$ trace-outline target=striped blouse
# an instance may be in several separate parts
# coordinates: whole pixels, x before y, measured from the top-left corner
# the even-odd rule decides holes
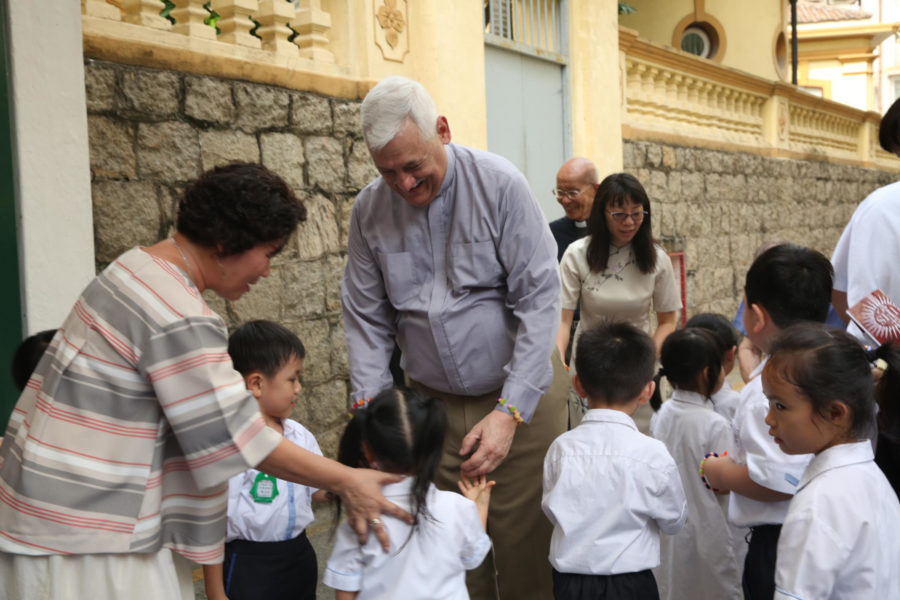
[[[0,551],[19,554],[147,553],[168,547],[199,564],[221,563],[225,529],[227,484],[229,477],[259,463],[277,446],[282,436],[264,425],[256,403],[227,354],[227,333],[223,320],[210,310],[190,280],[174,266],[137,248],[123,254],[87,286],[41,360],[13,411],[0,454]]]

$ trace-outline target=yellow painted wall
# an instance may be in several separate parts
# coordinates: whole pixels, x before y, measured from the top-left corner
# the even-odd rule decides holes
[[[375,11],[384,4],[382,0],[355,0],[355,2],[331,2],[332,23],[350,23],[345,37],[336,26],[333,31],[342,39],[332,38],[338,50],[335,57],[337,62],[356,66],[359,77],[376,82],[389,75],[402,75],[417,80],[426,87],[436,102],[439,112],[448,117],[454,142],[486,149],[487,143],[484,68],[483,6],[481,0],[406,0],[409,49],[402,62],[386,59],[374,43],[376,27]]]
[[[749,2],[729,0],[625,0],[638,11],[632,14],[619,16],[619,21],[622,25],[637,30],[642,38],[664,45],[672,45],[674,29],[684,18],[701,11],[718,21],[724,31],[725,41],[725,51],[720,63],[725,66],[738,69],[768,79],[780,79],[775,63],[774,51],[776,35],[789,27],[786,2],[779,0],[756,0]]]
[[[623,166],[621,98],[622,98],[618,43],[617,5],[613,2],[589,0],[569,0],[569,44],[571,101],[572,155],[590,158],[596,164],[599,173],[605,174],[621,170]]]

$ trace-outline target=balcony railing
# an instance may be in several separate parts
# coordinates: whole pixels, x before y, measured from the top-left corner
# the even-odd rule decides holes
[[[322,8],[322,0],[299,0],[295,3],[282,0],[170,0],[166,17],[162,15],[168,6],[162,0],[81,0],[85,56],[94,58],[183,70],[305,89],[343,97],[361,97],[373,84],[359,76],[358,61],[347,55],[346,48],[336,49],[334,38],[349,38],[349,31],[332,29],[332,15]],[[342,14],[348,9],[344,3],[337,3]],[[343,28],[348,29],[347,19],[342,19]]]
[[[667,140],[688,145],[701,144],[737,149],[749,149],[766,155],[802,158],[830,159],[879,168],[900,169],[900,160],[877,147],[877,128],[881,116],[808,94],[789,84],[760,78],[689,54],[640,39],[634,31],[620,27],[619,47],[622,70],[622,116],[624,137]]]

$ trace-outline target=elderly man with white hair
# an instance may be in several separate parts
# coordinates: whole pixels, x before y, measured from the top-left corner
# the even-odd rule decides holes
[[[560,314],[560,289],[554,239],[523,175],[510,162],[496,155],[451,143],[450,126],[420,83],[392,76],[380,82],[367,95],[361,107],[363,135],[380,176],[359,193],[353,208],[349,236],[349,254],[341,291],[354,402],[361,402],[393,384],[388,366],[395,339],[402,352],[402,365],[412,386],[444,401],[449,420],[437,486],[454,490],[460,473],[470,476],[488,473],[495,482],[487,526],[493,541],[493,556],[467,582],[472,598],[496,598],[513,599],[552,598],[551,570],[547,559],[551,529],[540,508],[543,457],[552,440],[566,429],[568,381],[553,345]]]

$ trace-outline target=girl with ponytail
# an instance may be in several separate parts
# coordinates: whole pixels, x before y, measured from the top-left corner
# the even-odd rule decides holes
[[[715,411],[711,398],[723,385],[724,377],[721,345],[713,333],[706,329],[691,327],[674,332],[665,339],[660,352],[661,368],[655,379],[658,384],[650,403],[657,412],[650,423],[650,434],[664,443],[677,464],[688,503],[687,525],[675,536],[663,536],[661,546],[661,564],[656,573],[661,600],[675,600],[685,598],[700,600],[741,599],[742,531],[735,530],[727,521],[727,497],[710,488],[702,477],[702,465],[698,474],[697,466],[707,455],[732,453],[733,437],[729,422]],[[669,400],[662,404],[659,389],[660,380],[664,375],[675,390]]]
[[[336,543],[324,575],[324,584],[336,589],[336,600],[352,600],[362,593],[366,598],[443,599],[466,599],[465,571],[478,567],[491,547],[485,529],[492,482],[483,476],[472,482],[463,477],[459,484],[461,494],[437,490],[432,482],[440,461],[447,417],[442,402],[404,387],[387,389],[356,410],[339,443],[338,462],[408,476],[401,482],[385,486],[382,493],[415,516],[413,526],[393,518],[375,519],[369,524],[374,528],[386,527],[391,540],[405,540],[385,553],[373,536],[360,547],[356,535],[346,522],[338,527]]]

